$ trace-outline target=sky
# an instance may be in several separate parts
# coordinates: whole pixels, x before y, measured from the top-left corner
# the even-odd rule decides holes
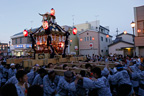
[[[21,32],[25,29],[36,28],[42,25],[42,18],[38,13],[42,14],[48,12],[50,13],[51,8],[54,8],[55,10],[56,22],[61,26],[65,25],[72,26],[73,24],[73,17],[74,19],[74,24],[78,24],[85,23],[86,21],[90,22],[91,21],[100,20],[100,25],[105,26],[109,26],[110,31],[110,35],[114,36],[115,37],[117,33],[116,32],[116,28],[118,28],[120,33],[126,30],[128,33],[132,33],[132,29],[130,25],[131,22],[134,21],[134,7],[136,7],[144,5],[144,0],[0,0],[0,42],[4,43],[8,43],[11,40],[10,37],[15,34]]]

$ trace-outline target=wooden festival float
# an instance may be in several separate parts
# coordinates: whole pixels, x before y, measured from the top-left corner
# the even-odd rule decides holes
[[[79,60],[84,60],[84,57],[74,57],[70,55],[66,55],[66,48],[68,47],[69,41],[69,37],[70,33],[73,33],[75,35],[77,34],[77,30],[74,26],[74,28],[67,31],[64,29],[59,25],[55,22],[56,17],[55,16],[55,11],[52,7],[51,12],[51,13],[40,14],[38,14],[44,18],[42,20],[43,24],[33,32],[31,32],[31,33],[26,30],[25,29],[23,33],[25,37],[30,36],[32,44],[32,47],[34,55],[34,59],[24,60],[23,63],[24,67],[29,67],[34,65],[35,64],[46,65],[44,64],[52,63],[57,64],[55,63],[70,62],[77,62]],[[72,31],[74,32],[69,32]]]

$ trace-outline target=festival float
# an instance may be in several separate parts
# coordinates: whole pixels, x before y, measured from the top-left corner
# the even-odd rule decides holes
[[[31,32],[31,33],[26,30],[23,31],[24,36],[30,36],[32,44],[32,48],[34,56],[34,59],[29,61],[25,60],[24,63],[24,65],[28,66],[30,61],[32,63],[29,65],[33,65],[37,63],[42,64],[40,65],[51,63],[69,62],[75,62],[79,60],[83,60],[83,57],[74,57],[70,55],[66,55],[66,48],[68,47],[69,41],[69,37],[70,33],[74,33],[72,34],[75,35],[77,34],[77,30],[74,26],[73,29],[68,29],[70,30],[66,31],[59,25],[55,22],[56,17],[55,16],[55,11],[52,7],[51,12],[51,13],[40,14],[38,15],[42,16],[42,25],[33,32]],[[25,64],[25,62],[28,62],[28,64]],[[42,61],[43,59],[43,63]]]

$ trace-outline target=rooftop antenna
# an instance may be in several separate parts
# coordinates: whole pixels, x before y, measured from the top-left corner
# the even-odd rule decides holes
[[[118,32],[119,32],[118,28],[116,30],[118,36]]]
[[[73,25],[74,27],[74,15],[72,15]]]
[[[31,22],[31,28],[32,30],[32,25],[33,21],[29,21]]]

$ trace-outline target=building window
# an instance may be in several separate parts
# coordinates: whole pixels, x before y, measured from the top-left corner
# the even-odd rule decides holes
[[[20,38],[20,43],[22,43],[22,38]]]
[[[85,36],[85,40],[86,42],[86,38]]]
[[[92,37],[90,35],[90,41],[92,41]]]
[[[106,50],[106,53],[108,53],[108,50]]]
[[[15,39],[15,44],[17,44],[17,39]]]
[[[98,29],[98,27],[95,28]]]
[[[106,43],[108,41],[106,37]]]
[[[89,37],[87,37],[87,41],[89,41]]]
[[[103,52],[103,50],[100,51]]]
[[[3,44],[3,50],[5,50],[5,46]]]
[[[89,35],[89,33],[86,34]]]
[[[105,30],[101,29],[101,33],[102,32]]]
[[[109,40],[109,44],[111,42],[110,38]]]
[[[101,37],[101,41],[103,41],[103,37]]]

